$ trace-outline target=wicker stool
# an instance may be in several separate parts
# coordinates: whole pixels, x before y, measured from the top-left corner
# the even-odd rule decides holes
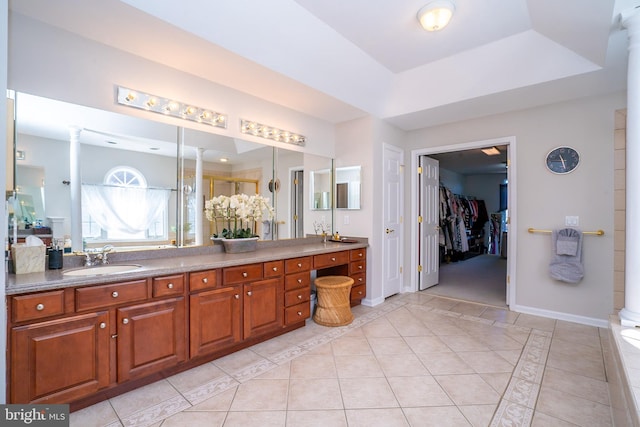
[[[354,317],[351,311],[350,304],[350,295],[351,287],[354,282],[352,278],[344,276],[324,276],[318,278],[314,281],[317,291],[317,307],[313,319],[317,323],[324,326],[345,326],[352,322]]]

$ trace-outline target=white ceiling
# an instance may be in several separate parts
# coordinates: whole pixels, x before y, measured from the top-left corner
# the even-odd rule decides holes
[[[11,10],[123,50],[334,123],[370,114],[406,130],[626,89],[627,36],[617,21],[620,11],[640,5],[639,0],[456,0],[457,10],[448,28],[432,34],[421,29],[415,14],[429,0],[230,0],[163,0],[9,0]]]

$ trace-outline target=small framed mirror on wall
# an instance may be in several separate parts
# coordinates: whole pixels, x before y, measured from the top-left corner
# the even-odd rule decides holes
[[[335,169],[335,205],[336,209],[360,209],[361,205],[361,166],[352,166],[350,167],[340,167]]]

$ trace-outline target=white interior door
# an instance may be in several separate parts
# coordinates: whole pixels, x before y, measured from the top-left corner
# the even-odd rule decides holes
[[[418,227],[419,233],[419,258],[420,266],[418,271],[419,277],[419,289],[423,290],[438,284],[439,278],[439,161],[426,156],[420,156],[419,161],[419,165],[422,171],[419,177],[419,216],[422,217]]]
[[[403,151],[396,147],[384,143],[383,152],[383,216],[384,228],[383,285],[383,294],[385,298],[400,292],[402,284],[402,268],[403,230],[402,217],[403,195],[403,175],[402,171]]]

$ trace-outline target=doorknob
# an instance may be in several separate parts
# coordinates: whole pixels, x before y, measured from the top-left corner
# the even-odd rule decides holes
[[[386,234],[389,234],[395,231],[396,230],[392,229],[387,228],[386,230]]]

